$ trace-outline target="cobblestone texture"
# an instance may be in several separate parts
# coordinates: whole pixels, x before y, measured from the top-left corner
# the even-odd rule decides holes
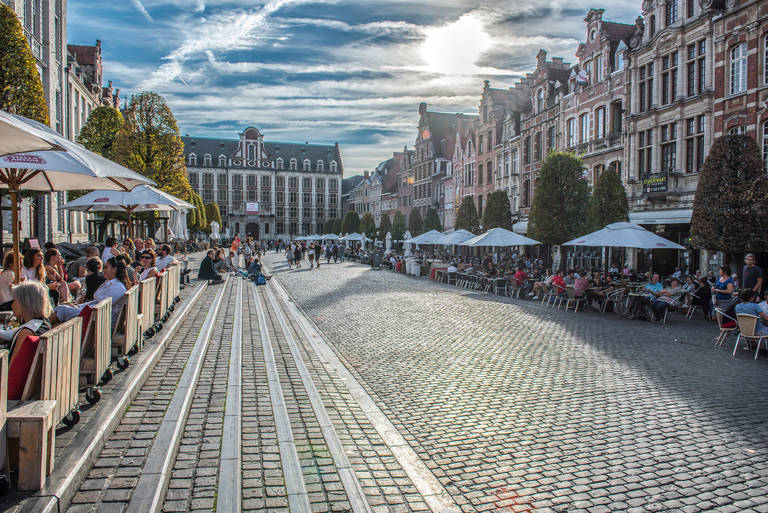
[[[126,412],[121,422],[112,434],[69,507],[69,512],[123,511],[129,500],[145,460],[195,341],[198,333],[218,289],[210,286],[203,294],[179,328],[147,380]]]
[[[266,257],[280,281],[315,322],[352,371],[465,511],[684,511],[762,511],[768,509],[767,406],[761,398],[768,386],[768,366],[764,357],[755,362],[744,353],[733,359],[726,350],[712,350],[716,328],[699,320],[686,321],[675,314],[668,325],[625,320],[611,314],[561,312],[531,302],[498,298],[353,264],[324,265],[318,270],[287,271],[283,260],[273,253]]]

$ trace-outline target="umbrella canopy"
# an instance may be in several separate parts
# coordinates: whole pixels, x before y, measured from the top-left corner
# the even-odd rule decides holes
[[[173,233],[173,239],[186,240],[189,238],[188,233],[186,219],[186,210],[177,210],[170,213],[170,227]]]
[[[58,150],[62,149],[54,141],[40,134],[34,134],[25,128],[25,124],[12,115],[4,111],[0,110],[0,155],[34,151]]]
[[[49,127],[24,117],[4,114],[11,117],[33,137],[42,138],[50,141],[58,147],[61,151],[38,151],[8,154],[0,157],[0,187],[19,190],[52,191],[103,189],[112,190],[131,190],[138,185],[155,183],[141,175],[67,140]]]
[[[132,191],[96,190],[63,205],[63,209],[94,212],[99,211],[124,211],[135,212],[158,211],[189,210],[196,208],[189,203],[163,191],[148,185],[142,185],[135,187]]]
[[[476,247],[503,247],[523,245],[535,245],[540,244],[540,242],[502,228],[493,228],[487,232],[460,243],[460,245]]]
[[[684,247],[657,235],[636,224],[627,222],[612,223],[600,230],[572,240],[563,244],[565,246],[610,247],[617,247],[643,249],[685,249]]]
[[[356,233],[347,234],[344,238],[344,240],[349,241],[362,241],[364,237],[360,234],[355,232]]]
[[[436,230],[431,230],[423,234],[417,236],[405,241],[406,244],[436,244],[439,239],[443,237],[442,233]]]
[[[324,240],[338,240],[339,238],[339,236],[335,234],[331,233],[323,235],[320,237]]]
[[[439,245],[449,246],[452,245],[458,245],[476,236],[467,230],[459,229],[445,235],[438,239],[435,243]]]

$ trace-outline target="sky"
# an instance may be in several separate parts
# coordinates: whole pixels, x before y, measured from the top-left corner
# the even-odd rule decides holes
[[[68,0],[67,27],[69,44],[91,44],[102,39],[104,80],[120,88],[122,98],[147,89],[165,96],[178,121],[182,135],[235,139],[248,125],[259,128],[267,141],[340,143],[345,177],[363,173],[415,142],[419,103],[426,102],[431,111],[477,113],[484,79],[493,87],[506,88],[535,67],[535,57],[540,47],[573,63],[577,46],[585,37],[584,17],[591,7],[606,7],[581,0],[496,0],[423,0],[419,2],[399,0],[346,1],[342,0],[120,0],[116,2]],[[640,0],[614,0],[606,10],[604,19],[632,24],[640,9]]]

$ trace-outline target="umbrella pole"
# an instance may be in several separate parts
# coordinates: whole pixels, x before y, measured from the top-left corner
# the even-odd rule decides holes
[[[14,284],[20,284],[21,268],[21,258],[18,250],[19,246],[20,232],[19,234],[18,203],[18,190],[17,192],[18,185],[15,174],[12,170],[9,170],[9,187],[12,218],[12,249],[14,257]]]

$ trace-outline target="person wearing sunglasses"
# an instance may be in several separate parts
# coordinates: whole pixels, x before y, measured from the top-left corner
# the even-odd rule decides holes
[[[156,257],[153,250],[149,249],[144,249],[139,255],[139,265],[136,269],[136,272],[139,282],[158,275],[158,270],[155,265]]]

